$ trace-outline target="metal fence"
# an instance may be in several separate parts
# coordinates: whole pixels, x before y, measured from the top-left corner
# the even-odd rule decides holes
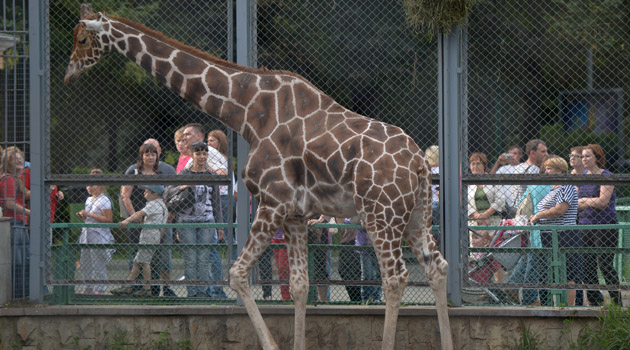
[[[628,152],[626,134],[627,128],[624,92],[628,90],[628,51],[624,44],[628,39],[627,3],[620,1],[569,1],[502,2],[480,1],[475,6],[468,22],[468,100],[465,154],[462,167],[474,175],[487,179],[484,174],[499,174],[495,179],[478,186],[468,176],[466,198],[470,231],[468,235],[467,274],[463,299],[472,303],[494,302],[553,305],[550,294],[558,294],[554,304],[574,305],[599,304],[604,301],[599,289],[610,291],[610,297],[617,302],[621,302],[620,283],[627,288],[629,248],[626,226],[581,226],[591,224],[612,224],[628,222],[624,197],[628,196],[627,182],[616,174],[627,172]],[[505,185],[511,174],[536,174],[540,173],[555,174],[555,180],[527,186],[528,181]],[[520,248],[505,254],[477,247],[505,247]],[[604,168],[606,173],[596,179],[583,175],[580,182],[571,181],[574,174],[600,174]],[[516,229],[499,225],[534,225],[542,227]],[[493,229],[475,228],[476,225],[494,225]],[[530,181],[541,175],[522,176]],[[546,225],[565,225],[550,230]],[[499,289],[515,284],[515,288]]]
[[[583,233],[567,241],[557,227],[540,235],[540,245],[532,247],[530,229],[511,229],[498,240],[503,227],[483,227],[498,224],[503,216],[516,207],[535,175],[519,177],[518,164],[526,160],[527,140],[542,139],[548,152],[564,158],[570,170],[577,167],[582,151],[569,158],[573,146],[601,144],[607,158],[606,168],[616,174],[626,172],[625,108],[624,95],[628,83],[627,6],[623,1],[579,2],[552,1],[522,2],[478,1],[470,16],[465,37],[466,91],[458,99],[465,108],[462,152],[463,188],[461,209],[470,220],[471,231],[459,233],[464,246],[461,250],[464,303],[508,302],[527,303],[528,291],[545,288],[625,289],[630,239],[625,226],[608,226],[618,233],[614,251],[585,245]],[[48,299],[58,303],[134,302],[163,303],[235,303],[235,295],[228,286],[228,269],[234,258],[233,227],[210,222],[169,221],[158,245],[141,247],[155,250],[151,271],[155,298],[144,294],[142,277],[130,285],[127,280],[137,257],[138,228],[120,229],[125,203],[129,212],[141,209],[142,185],[215,183],[223,186],[222,221],[249,213],[235,213],[229,195],[236,139],[225,127],[198,111],[123,56],[112,53],[71,86],[62,84],[71,49],[72,31],[79,18],[79,5],[57,0],[47,5],[44,27],[49,44],[50,102],[49,143],[43,165],[47,184],[59,186],[64,198],[45,196],[54,224],[45,256]],[[438,146],[438,39],[414,33],[405,23],[402,4],[377,1],[258,1],[255,7],[254,47],[249,51],[258,67],[296,71],[350,110],[403,127],[430,156],[434,171],[439,173]],[[235,34],[233,1],[140,1],[131,6],[125,1],[91,1],[94,10],[134,20],[186,44],[232,62]],[[346,237],[355,237],[356,226],[318,226],[310,233],[311,302],[361,302],[382,300],[372,249]],[[228,137],[223,157],[229,175],[200,177],[170,176],[168,166],[151,176],[135,175],[133,164],[143,167],[146,157],[157,156],[161,163],[177,168],[183,144],[204,140],[209,130],[223,130]],[[279,244],[266,251],[252,276],[255,299],[281,302],[290,298],[286,288],[286,254]],[[415,304],[432,303],[432,295],[416,260],[409,255],[410,283],[403,302]],[[568,178],[554,178],[564,196],[574,214],[581,191]],[[616,178],[617,221],[625,223],[626,178]],[[19,132],[7,127],[27,114],[18,107],[13,114],[6,113],[2,145]],[[176,132],[188,123],[201,123],[206,131],[200,139],[190,130],[178,146]],[[527,259],[542,258],[536,266],[537,280],[519,279],[520,266],[527,271]],[[97,203],[112,223],[91,222],[82,211],[95,208]],[[534,167],[523,166],[529,174],[543,168],[543,150],[537,146],[531,159],[539,157]],[[602,177],[577,176],[583,185],[600,188]],[[610,254],[619,282],[608,278]],[[143,145],[150,137],[160,142],[159,151]],[[440,209],[440,187],[434,186],[434,207]],[[597,279],[596,259],[603,259],[604,274]],[[541,203],[550,204],[552,198],[536,191]],[[515,145],[523,151],[499,159]],[[502,251],[492,250],[493,244],[505,243]],[[102,169],[105,175],[89,175],[93,169]],[[567,278],[566,264],[576,267]],[[8,106],[12,96],[7,92],[3,101]],[[458,239],[440,243],[458,246]],[[11,67],[13,76],[26,73]],[[26,151],[29,139],[23,137],[21,141]],[[558,303],[569,302],[562,292]],[[7,72],[2,87],[8,91]],[[497,162],[496,175],[488,175]],[[225,228],[223,241],[217,228]],[[588,270],[591,281],[583,279]]]
[[[30,263],[30,247],[28,233],[28,211],[23,203],[28,199],[20,180],[16,181],[16,177],[27,181],[27,176],[19,170],[24,167],[24,152],[29,152],[29,130],[28,126],[29,110],[29,58],[28,11],[25,1],[14,1],[13,6],[5,7],[0,35],[0,106],[1,113],[0,139],[1,151],[5,150],[0,161],[0,201],[3,216],[11,217],[11,224],[10,243],[12,247],[12,252],[10,278],[12,285],[12,289],[8,294],[17,299],[29,296]],[[15,201],[9,200],[16,197],[20,198],[21,205]]]
[[[144,294],[141,280],[135,282],[135,288],[119,289],[119,285],[125,285],[136,256],[137,230],[122,230],[115,224],[104,225],[104,234],[92,240],[87,238],[99,224],[86,229],[79,214],[93,197],[83,186],[89,184],[88,172],[101,168],[106,175],[97,184],[114,184],[103,189],[105,208],[111,208],[114,223],[122,219],[120,195],[130,188],[129,179],[115,174],[132,173],[129,167],[140,160],[138,150],[146,139],[155,138],[161,146],[160,162],[176,166],[180,152],[172,136],[181,126],[198,121],[206,130],[221,129],[228,135],[230,157],[236,153],[230,133],[219,124],[193,108],[121,55],[110,55],[74,84],[66,86],[62,81],[69,56],[72,29],[78,21],[78,6],[55,2],[50,4],[51,48],[51,112],[50,175],[52,179],[63,179],[65,197],[56,213],[47,276],[49,284],[56,286],[56,302],[92,302],[109,299],[126,300]],[[325,2],[310,4],[270,1],[256,4],[255,47],[251,48],[257,66],[292,71],[301,74],[341,103],[360,113],[405,127],[423,149],[437,143],[436,130],[436,41],[419,37],[406,27],[402,7],[373,2],[371,6]],[[235,242],[229,236],[221,241],[212,224],[176,222],[163,235],[161,250],[167,251],[167,258],[152,264],[152,280],[167,279],[152,290],[163,297],[159,302],[173,303],[198,297],[210,298],[229,303],[235,301],[235,294],[227,286],[227,270],[234,259]],[[232,60],[233,35],[233,2],[142,2],[132,9],[123,2],[91,2],[93,9],[137,21],[172,38],[227,60]],[[373,250],[344,240],[326,228],[314,228],[310,234],[312,301],[341,302],[380,301],[380,277]],[[286,286],[288,277],[286,250],[281,245],[268,249],[253,273],[254,296],[260,300],[284,301],[291,298]],[[430,303],[432,296],[415,259],[409,259],[412,279],[404,301],[410,303]],[[187,237],[194,226],[213,227],[207,232],[197,229],[197,237]],[[202,260],[201,266],[192,267],[193,257]],[[146,183],[165,183],[163,178],[153,180]],[[237,214],[226,208],[224,216]],[[134,191],[138,192],[139,182],[134,182]],[[283,243],[280,234],[276,242]]]

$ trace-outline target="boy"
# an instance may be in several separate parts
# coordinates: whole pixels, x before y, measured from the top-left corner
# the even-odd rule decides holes
[[[151,185],[149,186],[144,186],[144,196],[147,201],[145,206],[142,210],[138,211],[120,223],[120,228],[125,229],[129,223],[138,222],[144,217],[143,224],[166,224],[168,215],[168,210],[162,198],[164,191],[164,186],[160,185]],[[134,259],[132,268],[127,279],[133,281],[138,276],[141,267],[146,284],[143,289],[132,294],[135,296],[150,296],[151,294],[149,282],[150,278],[150,264],[156,248],[139,248],[138,252]],[[139,244],[159,244],[165,229],[151,228],[142,228],[140,236]],[[131,294],[133,290],[131,286],[119,288],[112,290],[112,294],[118,295],[125,294]]]

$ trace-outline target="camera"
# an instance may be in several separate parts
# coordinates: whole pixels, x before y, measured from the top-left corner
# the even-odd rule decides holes
[[[509,153],[505,154],[505,156],[506,159],[511,159],[512,157],[513,156]]]

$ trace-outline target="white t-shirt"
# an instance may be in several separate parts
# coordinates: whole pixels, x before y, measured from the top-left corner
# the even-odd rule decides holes
[[[437,189],[439,185],[431,185],[432,191],[432,202],[437,202],[439,201],[439,197],[437,191]],[[432,167],[431,170],[431,174],[439,174],[439,166],[435,167]]]
[[[91,227],[87,228],[83,228],[80,237],[80,243],[87,244],[87,243],[94,244],[105,244],[114,243],[114,239],[109,228],[96,228]],[[103,211],[112,209],[111,201],[108,197],[102,194],[96,197],[91,196],[86,199],[85,206],[86,211],[100,216],[104,215]],[[85,223],[90,224],[96,224],[101,222],[89,216],[85,218]],[[96,241],[88,241],[88,237],[91,239],[96,237]],[[92,234],[88,235],[88,230]],[[95,236],[94,233],[98,233]]]
[[[145,206],[142,210],[146,215],[143,222],[145,224],[166,224],[168,216],[168,210],[162,198],[158,198],[147,202]],[[161,236],[161,230],[157,228],[143,228],[140,237],[140,243],[159,243]]]

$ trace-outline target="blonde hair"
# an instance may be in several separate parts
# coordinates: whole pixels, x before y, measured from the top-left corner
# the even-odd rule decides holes
[[[2,154],[0,164],[0,172],[8,174],[15,176],[19,191],[23,193],[27,193],[26,189],[23,182],[21,178],[17,176],[18,168],[17,170],[16,164],[17,160],[16,159],[18,155],[24,160],[24,154],[19,148],[15,146],[11,146],[6,148]]]
[[[94,168],[90,170],[90,174],[93,175],[100,175],[104,174],[103,170],[99,168]],[[103,185],[91,185],[100,189],[100,193],[105,193],[106,191],[106,187]]]
[[[183,134],[184,134],[185,127],[183,127],[175,131],[174,137],[174,141],[177,142],[178,139],[184,136]]]
[[[559,170],[563,173],[567,173],[568,171],[568,165],[566,161],[561,157],[557,156],[550,156],[545,160],[543,161],[542,166],[543,169],[547,167],[551,167]]]
[[[439,166],[439,146],[435,145],[431,145],[433,146],[428,147],[425,152],[425,156],[428,162],[431,167],[435,167]]]
[[[19,155],[24,160],[24,154],[19,148],[15,146],[10,146],[12,147],[7,147],[5,151],[3,152],[1,160],[0,169],[3,173],[6,173],[15,175],[17,174],[16,161],[16,157]]]

